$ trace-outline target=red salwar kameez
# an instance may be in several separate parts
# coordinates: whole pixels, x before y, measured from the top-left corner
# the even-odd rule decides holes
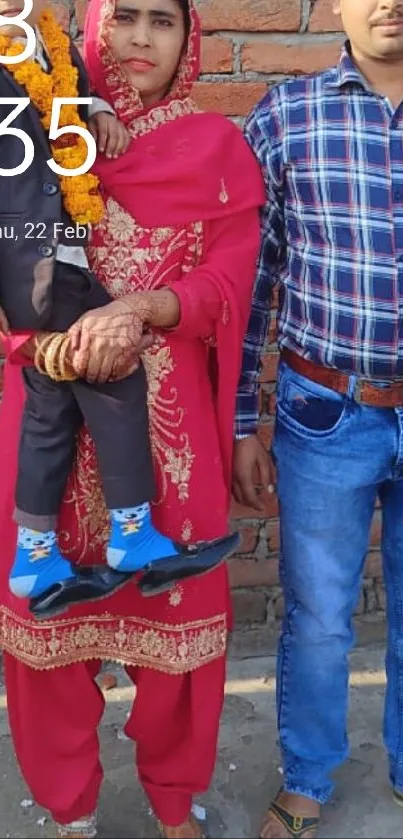
[[[258,206],[264,202],[260,172],[238,129],[222,117],[200,113],[188,95],[199,70],[200,28],[192,3],[188,48],[168,98],[146,112],[109,50],[108,35],[114,10],[113,0],[91,0],[86,31],[86,58],[93,88],[111,103],[134,137],[127,154],[115,162],[101,158],[97,166],[106,202],[106,217],[93,234],[89,250],[90,266],[113,297],[169,285],[179,296],[182,320],[176,330],[155,334],[155,344],[144,356],[149,386],[149,407],[158,492],[153,514],[156,526],[171,537],[189,543],[220,536],[227,533],[235,396],[259,242]],[[94,680],[104,659],[123,662],[138,691],[125,731],[136,741],[139,775],[156,815],[165,825],[179,825],[188,818],[193,795],[208,788],[214,767],[220,714],[223,702],[227,637],[230,621],[230,600],[226,566],[153,598],[142,598],[133,582],[108,600],[70,609],[68,615],[38,624],[31,617],[26,603],[8,593],[8,576],[15,550],[16,528],[12,522],[19,430],[24,399],[18,348],[25,338],[17,335],[7,341],[8,357],[0,416],[0,547],[0,642],[3,647],[10,722],[16,753],[25,779],[37,803],[50,811],[58,824],[68,824],[95,811],[102,776],[97,731],[105,700]],[[108,520],[92,441],[84,428],[78,439],[76,458],[60,515],[59,540],[64,553],[79,565],[103,561],[108,534]]]

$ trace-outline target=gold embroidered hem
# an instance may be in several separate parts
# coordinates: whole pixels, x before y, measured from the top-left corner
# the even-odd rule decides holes
[[[89,618],[62,619],[41,623],[22,618],[4,607],[0,607],[0,647],[20,661],[34,669],[43,670],[66,666],[73,663],[94,659],[118,661],[126,665],[146,667],[177,676],[192,671],[224,655],[226,651],[228,631],[226,615],[218,615],[211,618],[179,625],[173,625],[129,617],[121,618],[106,614]]]

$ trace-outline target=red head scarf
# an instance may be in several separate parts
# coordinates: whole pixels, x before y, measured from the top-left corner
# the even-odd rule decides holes
[[[113,106],[118,117],[128,128],[133,138],[127,153],[113,162],[99,155],[95,169],[108,193],[144,227],[185,225],[193,221],[212,219],[263,204],[264,198],[260,170],[238,129],[228,120],[218,114],[200,113],[190,97],[191,89],[199,74],[201,38],[200,23],[193,1],[189,0],[190,33],[177,73],[165,100],[145,110],[138,92],[130,84],[122,68],[115,58],[109,45],[116,0],[90,0],[86,22],[84,54],[92,89]]]

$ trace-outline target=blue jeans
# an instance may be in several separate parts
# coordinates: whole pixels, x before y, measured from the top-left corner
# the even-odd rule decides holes
[[[310,381],[281,363],[279,372],[277,414],[273,453],[276,462],[281,523],[281,577],[285,601],[285,616],[279,646],[277,685],[278,722],[284,763],[284,786],[287,791],[301,794],[324,803],[332,792],[331,772],[347,757],[348,654],[354,642],[352,618],[358,597],[376,499],[379,494],[383,509],[382,548],[387,599],[388,641],[386,664],[388,682],[384,721],[384,739],[389,757],[391,782],[396,789],[403,793],[403,409],[380,409],[363,406],[354,400],[355,377],[351,377],[349,396],[344,396]]]

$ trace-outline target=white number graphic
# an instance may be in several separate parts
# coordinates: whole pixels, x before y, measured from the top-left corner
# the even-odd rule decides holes
[[[74,169],[66,169],[57,164],[51,157],[47,162],[50,168],[59,175],[66,176],[73,176],[82,175],[88,172],[93,165],[95,161],[97,153],[96,142],[89,130],[75,125],[68,125],[61,128],[58,127],[61,106],[73,104],[92,104],[92,98],[69,98],[55,97],[53,101],[51,120],[49,135],[50,141],[55,140],[67,133],[75,133],[84,139],[87,145],[88,151],[87,157],[82,165]]]
[[[14,104],[16,106],[7,117],[0,122],[0,137],[4,135],[11,135],[17,137],[23,142],[25,154],[22,163],[11,169],[5,169],[0,166],[0,176],[10,177],[21,174],[27,170],[31,164],[34,158],[34,144],[30,136],[21,129],[9,127],[10,123],[30,104],[30,99],[25,97],[21,98],[0,97],[0,105]]]
[[[0,56],[0,64],[17,64],[29,58],[34,53],[36,46],[36,37],[34,29],[30,25],[26,23],[25,18],[31,13],[33,6],[33,0],[24,0],[24,9],[14,16],[8,16],[0,15],[0,36],[2,26],[12,24],[22,29],[26,36],[26,45],[23,52],[15,56]]]

